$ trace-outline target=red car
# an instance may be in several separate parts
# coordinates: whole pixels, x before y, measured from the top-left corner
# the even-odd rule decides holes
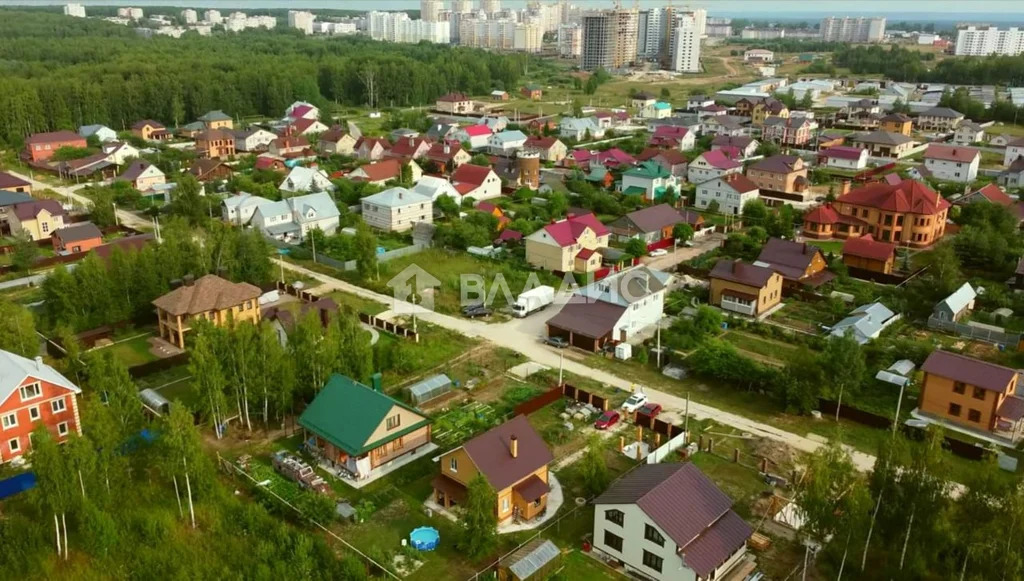
[[[601,430],[607,429],[619,422],[620,416],[619,412],[612,410],[604,412],[595,422],[595,428]]]
[[[652,403],[647,403],[639,409],[637,413],[653,418],[660,414],[662,410],[662,406],[660,404]]]

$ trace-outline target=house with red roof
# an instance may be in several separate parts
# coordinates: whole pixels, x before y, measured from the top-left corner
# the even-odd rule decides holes
[[[489,139],[493,132],[487,125],[481,124],[476,125],[470,125],[462,128],[455,132],[453,137],[462,143],[468,143],[471,149],[477,149],[487,146]]]
[[[145,119],[137,122],[132,125],[131,130],[132,134],[144,140],[162,141],[172,138],[171,134],[163,124],[157,121],[149,119]]]
[[[702,183],[696,189],[695,203],[698,208],[705,209],[716,206],[719,213],[736,216],[741,214],[744,204],[760,198],[759,186],[744,175],[737,173],[729,173]]]
[[[464,149],[460,143],[451,141],[445,141],[432,144],[424,156],[424,159],[434,163],[440,172],[445,173],[453,171],[471,160],[471,155]]]
[[[558,163],[565,159],[568,154],[567,146],[556,137],[542,137],[530,136],[525,143],[523,148],[528,151],[533,151],[538,152],[542,160]]]
[[[973,182],[977,177],[980,165],[981,155],[980,151],[971,147],[939,145],[934,143],[929,145],[924,155],[924,163],[925,167],[935,179],[964,183]]]
[[[676,149],[682,151],[688,151],[693,149],[695,145],[695,134],[685,127],[666,125],[662,125],[657,127],[649,139],[647,144],[651,147]]]
[[[423,173],[419,165],[413,160],[404,161],[399,159],[391,158],[362,166],[350,172],[347,177],[353,181],[363,181],[374,185],[381,186],[392,180],[400,180],[403,164],[409,165],[413,182],[418,181]]]
[[[427,137],[404,137],[396,140],[388,151],[384,153],[384,158],[393,158],[410,160],[422,158],[430,150],[432,143]]]
[[[501,196],[501,179],[490,167],[480,166],[467,163],[458,167],[451,177],[452,184],[463,197],[471,197],[478,201]]]
[[[57,150],[63,147],[86,148],[87,144],[86,139],[73,131],[64,130],[55,132],[37,133],[30,136],[25,140],[25,150],[23,154],[24,159],[34,162],[49,160]]]
[[[665,149],[647,148],[641,154],[637,156],[637,161],[640,163],[651,161],[661,166],[672,175],[682,179],[686,178],[688,161],[685,155],[680,151],[672,149]]]
[[[438,112],[456,114],[462,114],[472,112],[473,108],[473,104],[470,97],[462,93],[454,92],[443,96],[437,99],[435,104],[435,108]]]
[[[282,173],[287,171],[287,167],[281,159],[266,155],[260,155],[255,159],[254,169],[282,172]]]
[[[288,131],[270,143],[268,150],[269,154],[282,158],[287,159],[298,156],[303,156],[314,155],[310,147],[310,142],[306,137],[294,132]]]
[[[285,118],[292,122],[302,119],[319,119],[320,115],[319,109],[315,106],[307,102],[301,101],[297,101],[290,106],[286,111]]]
[[[45,426],[57,442],[65,442],[73,433],[81,435],[82,431],[77,398],[81,392],[80,388],[40,358],[29,359],[11,352],[0,350],[0,438],[0,465],[30,452],[32,445],[32,431],[40,426]]]
[[[526,237],[526,261],[537,268],[557,272],[593,272],[601,268],[602,258],[599,249],[608,247],[609,231],[606,226],[599,221],[593,213],[588,213],[579,215],[570,213],[566,219],[548,224]]]
[[[690,162],[687,171],[687,179],[690,183],[699,184],[730,174],[742,172],[743,166],[736,158],[730,157],[729,152],[723,149],[719,149],[702,153]]]
[[[805,215],[803,225],[803,236],[820,239],[835,238],[843,239],[870,234],[877,240],[918,248],[929,247],[944,236],[950,203],[939,194],[923,183],[909,179],[898,182],[885,181],[868,184],[845,193],[830,204],[817,207]]]
[[[890,242],[883,242],[875,240],[871,234],[849,238],[844,242],[842,249],[842,261],[849,269],[856,269],[885,274],[891,274],[895,259],[896,245]]]
[[[328,131],[329,127],[323,123],[316,119],[311,119],[301,118],[294,121],[289,125],[289,129],[293,134],[298,135],[307,136],[321,134]]]
[[[354,149],[356,157],[362,160],[369,161],[379,161],[391,147],[390,143],[386,138],[374,137],[360,137],[357,141]]]
[[[834,146],[823,150],[818,153],[818,162],[830,168],[849,170],[861,170],[867,168],[868,154],[868,150],[849,146]]]
[[[357,140],[347,131],[339,125],[335,125],[319,136],[319,148],[322,155],[334,155],[351,156],[354,152]]]

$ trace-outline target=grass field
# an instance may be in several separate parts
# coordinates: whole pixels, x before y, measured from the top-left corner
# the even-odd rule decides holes
[[[127,367],[131,367],[157,360],[157,356],[150,352],[149,339],[155,335],[151,330],[135,330],[133,334],[122,339],[114,338],[115,343],[101,349],[105,351],[110,352]]]
[[[791,345],[781,342],[738,331],[730,331],[721,337],[741,350],[773,360],[781,364],[786,363],[791,355],[795,352],[795,348]]]
[[[807,244],[818,247],[825,254],[831,253],[837,255],[841,253],[843,245],[843,241],[833,240],[806,240]]]
[[[998,122],[985,130],[988,134],[1003,135],[1024,136],[1024,125],[1015,125]]]

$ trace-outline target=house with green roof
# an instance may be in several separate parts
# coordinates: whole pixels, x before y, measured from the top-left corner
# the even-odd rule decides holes
[[[677,192],[679,188],[679,178],[667,170],[661,165],[655,162],[647,161],[623,173],[621,185],[624,195],[643,195],[646,201],[655,201],[661,199],[665,194],[669,187],[674,188]]]
[[[321,461],[322,466],[333,473],[348,472],[357,480],[366,480],[397,467],[436,447],[431,442],[431,420],[417,410],[375,389],[340,374],[333,374],[323,388],[300,416],[299,423],[304,428],[306,445]]]

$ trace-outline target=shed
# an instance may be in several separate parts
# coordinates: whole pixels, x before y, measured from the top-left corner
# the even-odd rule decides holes
[[[169,412],[170,401],[155,390],[147,387],[138,393],[145,407],[157,415],[163,415]]]
[[[537,538],[526,544],[507,558],[502,561],[499,571],[499,581],[523,581],[535,579],[547,579],[559,565],[561,553],[557,546],[549,540]]]
[[[440,396],[450,391],[452,386],[452,381],[446,374],[439,374],[416,383],[408,388],[413,402],[417,405]]]

